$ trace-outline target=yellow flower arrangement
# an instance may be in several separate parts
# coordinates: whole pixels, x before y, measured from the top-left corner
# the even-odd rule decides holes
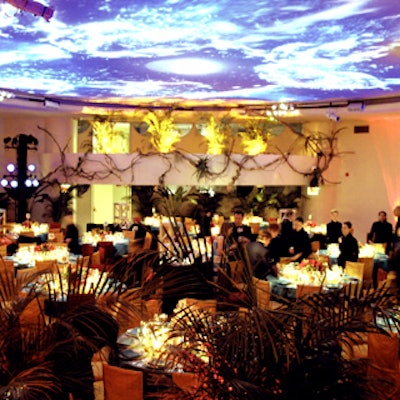
[[[154,148],[161,153],[168,153],[174,151],[174,145],[181,140],[181,132],[177,129],[175,125],[172,117],[169,113],[160,118],[155,112],[150,112],[144,117],[143,121],[148,125],[148,131],[151,136],[151,142]]]

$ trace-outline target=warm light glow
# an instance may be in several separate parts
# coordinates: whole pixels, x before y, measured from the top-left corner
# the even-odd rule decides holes
[[[93,152],[102,154],[119,153],[127,153],[129,150],[129,124],[119,123],[111,121],[92,121],[93,133]]]
[[[16,169],[16,166],[14,164],[10,163],[8,164],[7,164],[6,168],[9,173],[13,173]]]
[[[148,131],[151,135],[151,142],[155,149],[162,153],[168,153],[174,150],[174,145],[181,140],[181,133],[176,127],[174,123],[173,119],[170,115],[158,116],[155,112],[150,112],[145,116],[143,120],[148,126]]]
[[[205,137],[208,143],[208,153],[214,155],[222,154],[226,146],[227,140],[227,131],[215,120],[214,116],[211,116],[206,126],[201,130],[201,134]]]
[[[310,196],[314,196],[319,195],[320,188],[318,187],[320,186],[310,186],[308,187],[307,188],[307,195]]]

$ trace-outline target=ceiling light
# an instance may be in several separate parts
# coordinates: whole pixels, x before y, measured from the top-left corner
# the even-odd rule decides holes
[[[339,122],[341,118],[335,113],[331,111],[328,111],[326,114],[327,118],[328,118],[333,121],[338,122]]]
[[[6,178],[2,178],[4,179],[1,179],[0,184],[3,188],[4,187],[8,186],[8,180]]]
[[[362,102],[352,102],[348,104],[347,109],[350,112],[359,112],[364,111],[365,107],[365,104]]]
[[[13,188],[17,188],[18,186],[18,182],[17,180],[13,180],[10,182],[10,186]]]
[[[34,164],[29,164],[27,167],[28,171],[33,172],[36,170],[36,165]]]
[[[14,164],[10,163],[8,164],[7,164],[6,168],[9,173],[11,173],[15,172],[16,168],[16,166]]]

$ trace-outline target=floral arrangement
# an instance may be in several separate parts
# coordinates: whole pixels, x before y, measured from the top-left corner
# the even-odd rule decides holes
[[[325,272],[328,267],[329,267],[327,262],[323,262],[316,259],[304,259],[300,262],[299,267],[299,269],[305,269],[306,271],[310,271]]]
[[[34,247],[34,251],[37,252],[49,252],[55,250],[55,246],[48,243],[44,243],[39,245],[38,245]]]

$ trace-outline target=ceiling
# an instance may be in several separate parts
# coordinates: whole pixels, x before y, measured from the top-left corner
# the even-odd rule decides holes
[[[400,97],[400,2],[389,0],[233,0],[100,0],[45,0],[41,3],[3,0],[0,13],[0,88],[11,91],[13,98],[4,100],[2,106],[43,106],[45,99],[48,106],[106,105],[131,106],[151,104],[182,104],[187,108],[202,101],[215,106],[239,104],[249,107],[259,104],[286,101],[304,109],[315,106],[325,109],[340,106],[391,103],[397,102]],[[27,10],[21,11],[11,4],[26,4]],[[46,17],[33,15],[32,8]]]

